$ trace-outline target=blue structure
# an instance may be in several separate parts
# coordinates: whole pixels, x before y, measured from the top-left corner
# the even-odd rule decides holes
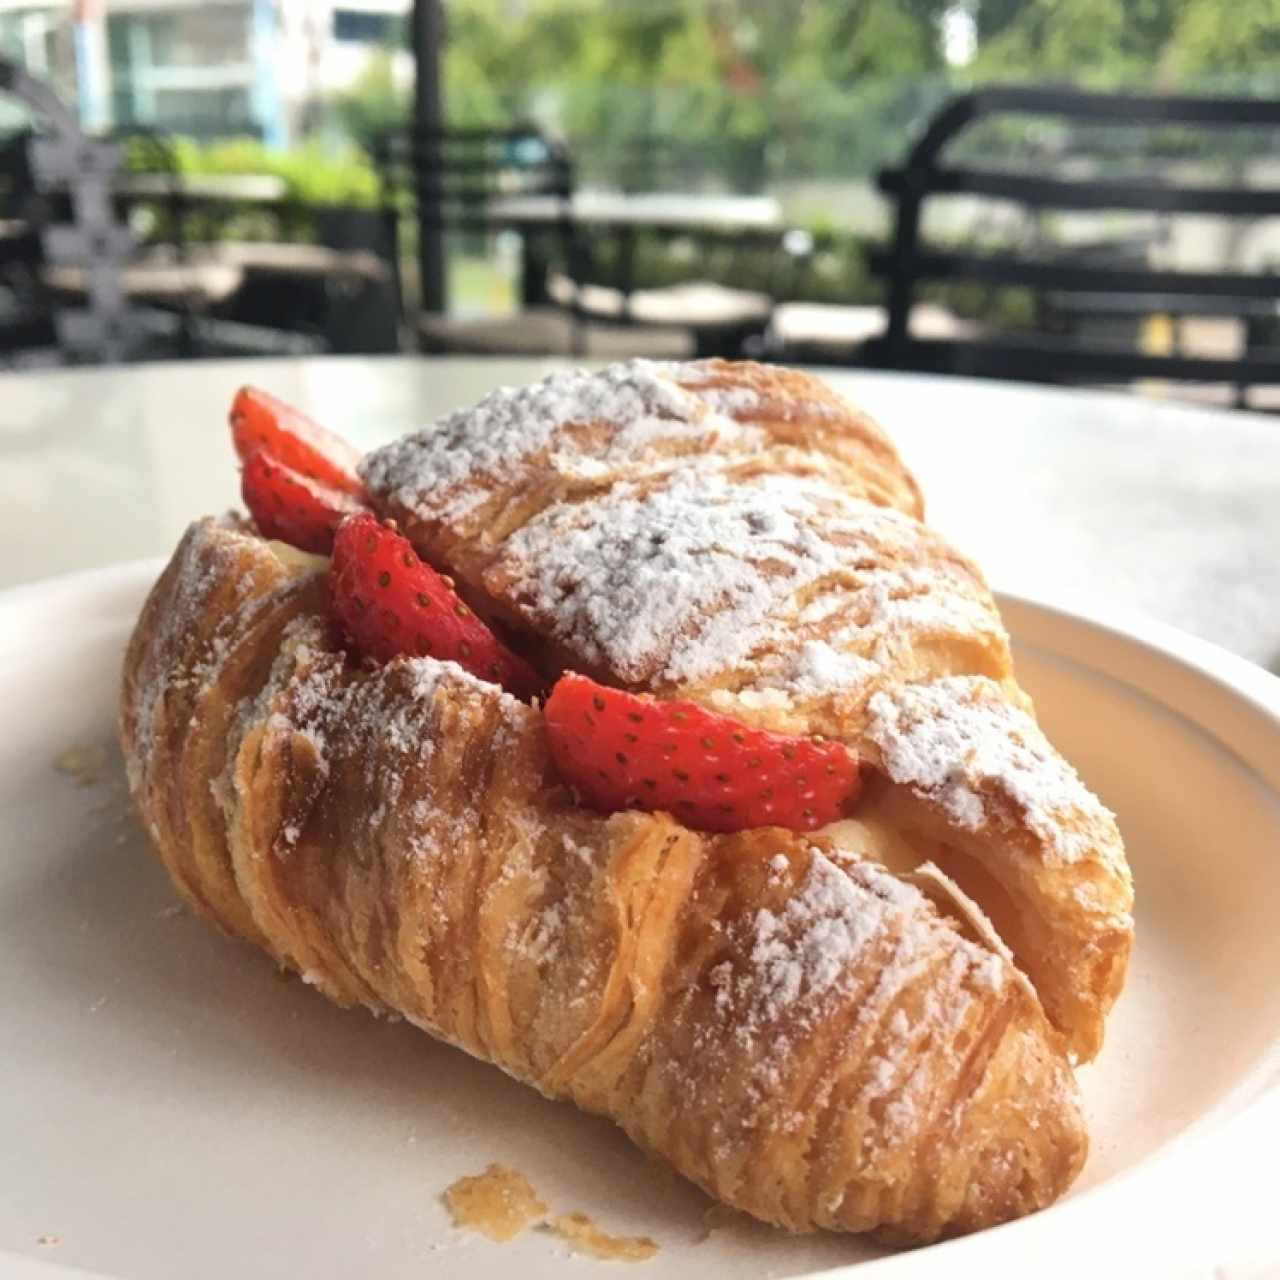
[[[254,119],[261,127],[263,139],[270,147],[282,148],[288,144],[288,128],[277,84],[274,65],[278,35],[277,0],[252,0],[250,54],[253,70],[253,80],[251,90],[251,108]]]

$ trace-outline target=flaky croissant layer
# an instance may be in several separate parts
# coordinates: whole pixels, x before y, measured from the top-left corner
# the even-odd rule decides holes
[[[1051,1202],[1080,1169],[1087,1148],[1072,1074],[1058,1035],[1009,961],[966,937],[913,886],[826,841],[771,829],[715,838],[694,834],[662,815],[597,816],[578,810],[550,772],[539,713],[446,663],[404,659],[372,671],[353,666],[334,642],[320,575],[285,563],[258,537],[207,520],[192,527],[147,603],[126,657],[121,729],[133,793],[156,850],[188,904],[227,931],[252,941],[339,1003],[395,1012],[544,1092],[613,1118],[635,1139],[724,1202],[789,1229],[877,1230],[891,1240],[922,1241],[1003,1221]]]
[[[1013,672],[1008,639],[980,570],[923,523],[919,490],[880,428],[809,375],[744,363],[706,361],[558,373],[530,388],[507,390],[364,458],[360,472],[377,514],[395,519],[420,556],[454,579],[459,596],[545,672],[572,669],[615,687],[690,700],[754,726],[841,741],[865,764],[865,788],[850,819],[812,837],[774,829],[707,837],[659,813],[594,814],[580,807],[549,765],[542,714],[444,662],[398,659],[376,669],[349,656],[328,614],[323,562],[289,552],[230,520],[193,525],[145,606],[126,656],[120,727],[134,798],[157,852],[185,900],[228,932],[252,941],[339,1003],[395,1012],[541,1090],[607,1116],[720,1200],[789,1229],[875,1230],[892,1241],[924,1241],[1002,1221],[1050,1203],[1078,1173],[1087,1149],[1071,1064],[1096,1055],[1132,947],[1132,886],[1116,822],[1043,735]]]
[[[529,388],[496,391],[475,406],[367,456],[361,469],[373,499],[430,562],[447,568],[476,609],[510,627],[549,662],[614,684],[692,700],[762,727],[844,741],[891,784],[866,799],[859,814],[906,845],[909,863],[933,861],[990,915],[1076,1057],[1087,1061],[1101,1048],[1105,1018],[1122,986],[1132,939],[1132,887],[1116,822],[1043,736],[1014,675],[1007,634],[979,569],[923,522],[918,488],[880,428],[811,375],[775,367],[712,360],[669,365],[637,361],[593,373],[560,372]]]

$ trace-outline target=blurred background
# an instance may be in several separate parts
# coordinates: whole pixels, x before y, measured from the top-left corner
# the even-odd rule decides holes
[[[1024,347],[1033,355],[1015,376],[1112,382],[1179,380],[1188,394],[1240,403],[1280,369],[1272,358],[1277,291],[1268,280],[1280,258],[1276,92],[1280,85],[1280,0],[698,0],[44,0],[1,0],[0,144],[9,160],[0,191],[0,265],[11,316],[88,310],[108,317],[78,350],[61,320],[56,344],[0,352],[10,362],[239,352],[386,351],[603,355],[726,354],[1000,374]],[[57,245],[54,222],[117,223],[121,236]],[[33,156],[33,139],[92,140],[98,160]],[[913,153],[950,103],[965,102],[942,154]],[[71,186],[96,164],[106,176],[102,207]],[[33,85],[67,109],[57,121]],[[1041,357],[1060,348],[1069,358],[1050,369]],[[1032,96],[1000,99],[1001,86],[1019,86]],[[1151,101],[1191,105],[1170,115]],[[1196,101],[1222,108],[1201,119]]]

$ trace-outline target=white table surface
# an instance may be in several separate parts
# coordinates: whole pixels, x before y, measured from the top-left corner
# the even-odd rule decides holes
[[[731,227],[775,228],[781,225],[781,206],[775,198],[767,196],[740,196],[709,193],[625,193],[581,190],[570,197],[570,210],[574,221],[589,224],[623,226],[656,226],[668,228]],[[513,196],[494,199],[488,206],[489,216],[527,222],[553,222],[561,216],[564,202],[556,196]]]
[[[139,196],[163,196],[179,192],[189,197],[253,201],[283,200],[288,188],[284,179],[272,175],[256,174],[187,174],[141,173],[121,175],[113,184],[116,190],[124,194]]]
[[[884,373],[824,371],[834,385],[875,414],[892,435],[923,485],[932,522],[978,559],[994,586],[1103,612],[1118,606],[1164,620],[1280,671],[1280,419],[1163,403],[1146,397]],[[254,382],[304,409],[367,449],[476,399],[495,384],[527,382],[560,365],[557,361],[333,357],[295,360],[226,361],[0,375],[0,587],[141,557],[167,555],[189,519],[238,504],[238,478],[225,427],[227,405],[239,384]]]

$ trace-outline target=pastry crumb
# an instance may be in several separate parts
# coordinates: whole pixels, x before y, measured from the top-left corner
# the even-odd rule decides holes
[[[36,1242],[38,1246],[52,1247],[60,1245],[62,1241],[61,1237],[53,1234],[43,1234],[37,1237]]]
[[[643,1261],[652,1258],[658,1251],[658,1245],[651,1238],[644,1236],[613,1236],[603,1231],[584,1213],[574,1212],[549,1219],[545,1224],[546,1228],[567,1242],[574,1250],[602,1260],[619,1261]]]
[[[565,1241],[572,1250],[602,1260],[643,1261],[655,1256],[660,1246],[646,1236],[613,1236],[601,1230],[586,1213],[577,1212],[550,1217],[548,1208],[523,1174],[497,1163],[491,1163],[481,1175],[460,1177],[443,1192],[442,1199],[456,1226],[476,1230],[495,1242],[507,1243],[530,1226],[536,1225]]]
[[[483,1174],[459,1178],[446,1189],[442,1197],[457,1226],[471,1228],[498,1242],[508,1242],[533,1223],[545,1220],[547,1208],[523,1174],[493,1162]]]
[[[73,744],[62,751],[55,757],[52,763],[54,769],[73,778],[77,785],[84,787],[93,785],[100,781],[107,762],[107,752],[103,746],[95,744]]]

